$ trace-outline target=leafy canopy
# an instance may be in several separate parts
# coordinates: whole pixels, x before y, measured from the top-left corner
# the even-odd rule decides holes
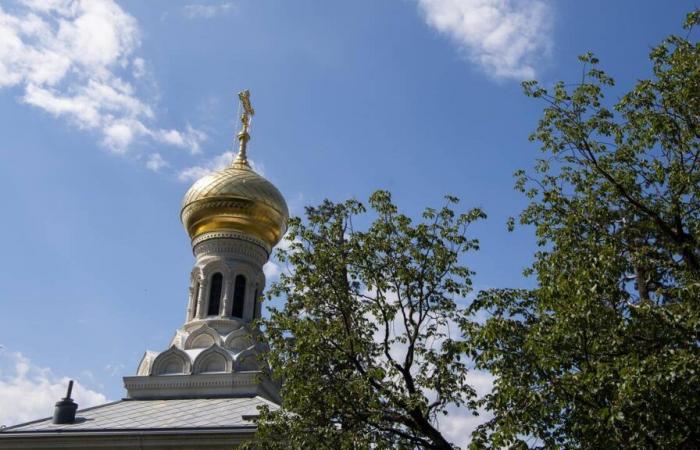
[[[478,208],[457,216],[451,208],[458,200],[450,196],[442,209],[426,209],[418,223],[398,212],[388,192],[378,190],[369,200],[371,224],[365,229],[357,229],[356,222],[368,219],[366,206],[354,200],[338,203],[327,202],[306,209],[306,222],[296,218],[289,221],[289,249],[280,251],[277,257],[291,268],[270,290],[269,297],[285,297],[283,309],[271,309],[270,319],[261,320],[270,344],[269,362],[275,377],[284,381],[282,391],[283,405],[280,411],[263,411],[259,420],[258,445],[268,448],[329,448],[336,449],[385,448],[419,448],[446,449],[453,448],[436,426],[437,417],[450,405],[474,406],[475,392],[466,382],[467,368],[459,332],[453,325],[465,319],[465,313],[455,300],[465,297],[471,290],[471,272],[459,262],[462,253],[478,248],[478,241],[464,237],[468,224],[485,216]]]
[[[540,142],[545,157],[539,161],[533,174],[517,173],[517,187],[533,201],[520,216],[520,223],[533,226],[541,247],[529,272],[535,275],[539,286],[532,291],[503,289],[481,292],[471,311],[487,310],[492,315],[484,324],[462,323],[478,367],[491,371],[497,378],[494,390],[482,403],[495,415],[474,436],[473,448],[698,448],[700,441],[700,44],[689,40],[691,28],[700,21],[700,11],[687,16],[685,37],[670,36],[650,52],[654,77],[640,81],[610,108],[605,96],[615,82],[598,67],[598,61],[591,53],[582,57],[586,74],[579,85],[556,84],[550,91],[531,81],[523,84],[527,95],[545,102],[544,114],[531,138]]]

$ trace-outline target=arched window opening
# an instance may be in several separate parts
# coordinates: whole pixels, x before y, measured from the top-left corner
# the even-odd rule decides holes
[[[257,314],[257,310],[259,298],[259,288],[256,286],[255,294],[253,302],[253,311],[252,318],[255,319],[256,319]]]
[[[207,315],[211,316],[214,315],[219,315],[220,309],[220,304],[222,289],[223,281],[223,277],[221,273],[215,273],[211,279],[211,283],[209,299],[208,310]]]
[[[191,318],[194,319],[197,315],[198,302],[199,298],[199,293],[200,285],[199,281],[195,281],[194,288],[192,296],[192,300],[193,304],[192,309],[192,313]]]
[[[238,275],[235,279],[234,288],[233,305],[232,312],[232,316],[242,318],[243,314],[245,292],[246,278],[242,275]]]

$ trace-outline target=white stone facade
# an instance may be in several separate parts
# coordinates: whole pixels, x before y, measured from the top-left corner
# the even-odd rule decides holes
[[[265,278],[262,267],[268,261],[270,249],[265,243],[238,232],[217,232],[202,235],[192,242],[196,262],[191,272],[189,294],[184,325],[176,331],[168,349],[160,352],[147,351],[139,364],[136,376],[125,377],[124,382],[128,397],[136,399],[185,398],[238,395],[259,395],[279,402],[276,385],[269,380],[267,365],[262,357],[268,348],[251,322],[261,314],[260,300],[265,284]]]

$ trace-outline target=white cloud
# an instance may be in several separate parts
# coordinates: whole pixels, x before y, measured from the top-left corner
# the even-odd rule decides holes
[[[162,129],[149,124],[156,119],[150,104],[138,95],[131,81],[141,78],[145,73],[145,60],[134,55],[140,44],[140,31],[136,20],[112,0],[15,0],[8,12],[0,6],[0,87],[16,87],[22,90],[21,102],[41,109],[54,116],[63,118],[82,129],[98,131],[102,136],[102,145],[117,153],[126,153],[130,145],[138,138],[147,138],[197,153],[201,143],[206,137],[203,133],[188,126],[186,130]]]
[[[199,4],[190,4],[183,7],[183,12],[185,16],[191,19],[200,18],[204,18],[206,19],[213,18],[219,15],[233,10],[234,6],[233,2],[227,2],[215,5]]]
[[[287,196],[287,201],[289,210],[291,215],[295,216],[299,216],[304,214],[306,203],[305,195],[300,192],[293,196]]]
[[[178,177],[179,181],[194,181],[212,172],[224,169],[231,164],[235,156],[234,152],[227,151],[209,160],[204,162],[200,165],[185,168],[179,172]]]
[[[168,166],[168,164],[162,157],[159,153],[155,153],[150,155],[146,163],[146,167],[150,170],[157,172],[162,168]]]
[[[475,416],[471,410],[463,406],[459,407],[451,404],[446,407],[447,415],[437,415],[438,428],[448,440],[463,449],[468,448],[471,438],[471,433],[481,424],[490,419],[491,415],[481,408]],[[400,342],[397,337],[406,335],[406,328],[399,313],[394,318],[389,328],[389,354],[394,360],[401,361],[405,358],[408,346],[407,342]],[[472,370],[467,373],[466,383],[475,390],[478,399],[491,392],[495,378],[489,372],[480,370]],[[433,340],[424,342],[428,348],[439,348],[447,336],[455,338],[461,335],[459,327],[454,321],[448,320],[444,323],[437,323],[437,332],[444,335]],[[375,342],[384,343],[384,330],[382,325],[377,328],[373,337]],[[398,298],[394,292],[385,292],[387,302],[397,302]],[[434,400],[436,392],[432,390],[423,390],[428,400]],[[361,294],[372,297],[376,295],[376,291],[365,290]],[[381,319],[369,315],[368,318],[378,324],[383,324]],[[416,362],[422,362],[420,357],[416,357]],[[384,356],[379,359],[385,361]]]
[[[144,59],[138,57],[133,59],[132,64],[133,76],[138,79],[146,75],[146,64]]]
[[[551,21],[553,14],[546,0],[417,0],[428,25],[454,40],[470,61],[478,65],[481,69],[494,78],[529,79],[536,75],[538,65],[548,56],[551,48]]]
[[[227,151],[201,163],[201,164],[183,169],[178,173],[178,180],[185,182],[189,182],[197,180],[202,177],[216,171],[221,170],[229,166],[235,158],[236,154],[230,151]],[[249,159],[247,160],[255,171],[262,176],[264,176],[264,168],[259,164]]]
[[[116,376],[120,374],[124,371],[125,367],[124,364],[118,363],[109,363],[111,364],[107,364],[104,368],[104,371],[108,373],[109,376]]]
[[[281,269],[278,262],[270,260],[264,264],[263,269],[264,274],[268,282],[272,281],[276,281],[279,276],[281,272]]]
[[[297,238],[293,240],[291,239],[289,233],[287,232],[282,238],[278,244],[277,243],[276,249],[284,250],[285,251],[289,251],[293,243],[299,243],[302,241],[298,238]]]
[[[482,409],[478,411],[479,415],[476,416],[466,408],[450,406],[448,409],[448,415],[438,418],[439,429],[449,441],[463,449],[468,448],[471,441],[471,434],[477,427],[491,418],[491,414]],[[483,371],[472,371],[467,376],[467,383],[476,390],[478,397],[482,397],[490,392],[493,387],[494,378],[490,373]]]
[[[293,242],[301,242],[298,238],[294,241],[289,239],[289,233],[286,233],[275,247],[268,262],[263,267],[263,271],[266,277],[267,283],[278,281],[283,269],[289,275],[293,272],[294,268],[281,262],[277,257],[277,250],[283,250],[289,252]]]
[[[184,132],[172,129],[168,130],[158,130],[152,133],[152,137],[158,141],[178,147],[189,149],[192,154],[197,154],[201,152],[201,143],[206,139],[206,135],[202,132],[193,128],[188,124]]]
[[[0,425],[10,425],[52,416],[55,403],[65,396],[69,378],[56,376],[50,369],[36,365],[20,353],[0,349]],[[76,380],[72,396],[81,409],[108,402],[107,398],[101,393],[91,390]]]

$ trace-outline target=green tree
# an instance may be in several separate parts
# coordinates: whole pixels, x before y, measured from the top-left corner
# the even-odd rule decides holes
[[[458,199],[449,196],[442,209],[425,209],[418,224],[399,212],[387,192],[377,191],[369,200],[371,223],[361,231],[356,224],[361,221],[369,222],[364,205],[353,200],[338,204],[326,201],[319,206],[306,208],[306,222],[296,218],[289,221],[289,249],[277,255],[290,268],[270,290],[269,298],[280,297],[286,299],[283,309],[271,309],[271,318],[261,321],[270,345],[269,360],[274,376],[283,380],[281,411],[262,411],[256,445],[268,448],[324,449],[403,448],[453,449],[437,425],[437,419],[449,405],[473,405],[475,393],[466,381],[467,365],[463,357],[460,336],[450,336],[450,326],[465,319],[465,312],[454,300],[465,297],[471,289],[471,272],[459,262],[460,254],[478,247],[478,241],[465,238],[466,227],[484,214],[478,209],[457,216],[451,208]]]
[[[543,116],[531,138],[540,142],[545,155],[532,174],[517,173],[517,185],[532,201],[520,216],[520,223],[533,226],[541,246],[528,273],[535,274],[538,287],[532,290],[499,289],[482,292],[472,306],[472,312],[487,310],[491,317],[481,324],[462,322],[477,367],[491,371],[497,378],[493,392],[482,402],[494,416],[474,434],[473,448],[618,448],[681,449],[700,448],[700,46],[689,39],[692,27],[700,21],[700,11],[688,14],[685,37],[670,36],[649,53],[654,76],[643,79],[609,108],[603,94],[612,90],[613,80],[598,68],[598,60],[590,54],[582,57],[586,74],[579,85],[558,84],[548,90],[533,82],[523,84],[527,95],[546,102]]]

